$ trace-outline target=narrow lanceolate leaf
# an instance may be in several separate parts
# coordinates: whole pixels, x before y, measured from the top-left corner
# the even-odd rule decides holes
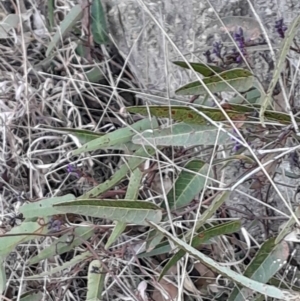
[[[102,137],[108,134],[105,133],[95,132],[94,131],[77,129],[69,128],[56,128],[48,126],[43,125],[43,127],[38,128],[41,130],[49,129],[53,132],[68,134],[73,141],[78,145],[80,146],[98,138]],[[124,150],[125,149],[130,151],[134,151],[138,149],[138,146],[134,144],[131,142],[127,142],[127,143],[119,145],[111,145],[108,149],[120,150]]]
[[[215,226],[209,229],[198,234],[192,239],[191,246],[196,248],[197,247],[211,239],[218,236],[223,235],[230,234],[239,231],[241,226],[241,222],[239,221],[232,221],[219,225]],[[168,270],[178,262],[184,256],[186,252],[184,250],[180,249],[177,253],[173,255],[173,256],[164,267],[160,275],[159,280],[166,274]]]
[[[251,72],[243,69],[233,69],[231,70],[225,71],[216,75],[205,78],[203,80],[204,85],[213,93],[223,92],[227,91],[231,92],[235,91],[242,92],[249,90],[254,84],[255,79]],[[200,81],[195,81],[184,86],[175,91],[177,95],[197,95],[206,94],[207,91]]]
[[[22,216],[26,218],[41,217],[50,216],[63,213],[59,211],[58,208],[54,208],[53,205],[57,203],[66,202],[71,201],[75,199],[75,196],[71,194],[68,194],[63,196],[43,199],[39,201],[23,205],[20,209],[19,211],[24,215]]]
[[[105,77],[104,72],[97,66],[95,67],[94,67],[90,70],[86,72],[85,71],[85,75],[88,81],[93,83],[97,83],[98,82]]]
[[[20,16],[16,14],[11,14],[7,16],[0,22],[0,39],[5,39],[9,37],[12,29],[17,28],[20,22]]]
[[[291,45],[300,25],[300,16],[299,16],[295,18],[295,19],[290,25],[288,29],[285,33],[285,37],[282,42],[281,45],[279,52],[279,57],[275,65],[274,70],[273,77],[262,105],[260,112],[260,120],[263,125],[264,123],[264,113],[267,108],[271,102],[273,94],[274,89],[279,79],[281,73],[284,67],[285,61]]]
[[[78,129],[68,128],[59,128],[45,127],[51,129],[51,131],[69,134],[71,136],[73,136],[78,139],[78,141],[82,144],[84,144],[96,139],[104,136],[107,133],[92,132],[94,131]]]
[[[137,200],[139,191],[140,184],[142,179],[143,175],[142,171],[139,169],[135,169],[131,175],[126,194],[125,199],[128,199]],[[115,226],[105,246],[107,250],[118,238],[124,231],[126,227],[126,223],[122,221],[117,221]]]
[[[132,138],[132,142],[136,144],[148,145],[169,146],[186,146],[184,147],[199,145],[224,145],[232,143],[231,137],[225,132],[220,132],[217,128],[213,126],[203,125],[194,125],[190,124],[180,123],[167,128],[157,129],[152,132],[146,131],[141,134],[143,135],[136,135]],[[234,131],[228,131],[232,134]]]
[[[96,301],[101,300],[101,295],[103,290],[105,277],[105,274],[100,260],[94,260],[90,262],[88,271],[88,275],[87,292],[86,301]]]
[[[108,190],[120,182],[125,177],[128,172],[133,170],[140,166],[145,160],[151,156],[156,152],[155,148],[149,147],[142,147],[136,151],[133,155],[126,163],[122,165],[120,169],[114,173],[114,174],[110,179],[105,182],[100,184],[80,197],[79,199],[85,199],[95,197]]]
[[[261,283],[248,278],[236,272],[225,266],[220,265],[220,264],[209,257],[205,255],[188,244],[180,239],[174,236],[166,230],[152,222],[149,222],[150,225],[162,233],[179,247],[194,257],[199,260],[205,265],[213,271],[221,275],[234,281],[237,285],[241,285],[254,291],[265,295],[269,297],[274,298],[285,301],[296,300],[300,299],[300,293],[292,292]]]
[[[92,1],[91,10],[91,29],[94,41],[98,44],[104,44],[108,43],[109,40],[108,35],[108,30],[106,20],[106,15],[102,5],[102,0],[94,0]]]
[[[56,255],[62,254],[72,250],[76,247],[82,244],[84,241],[89,239],[94,233],[94,226],[78,226],[75,230],[70,233],[67,233],[63,235],[56,240],[54,240],[52,244],[44,249],[37,255],[31,258],[28,263],[30,265],[40,262],[45,259],[50,258]]]
[[[275,238],[271,238],[264,243],[259,250],[244,272],[244,276],[254,280],[262,283],[266,283],[282,268],[283,264],[287,259],[290,253],[288,244],[284,241],[276,245],[275,242]],[[246,289],[238,288],[237,287],[233,289],[228,301],[242,301],[252,296],[253,292]]]
[[[217,74],[215,73],[220,73],[226,70],[217,66],[199,63],[195,63],[191,62],[188,64],[190,64],[193,70],[201,74],[206,77],[207,77]],[[186,69],[190,69],[190,68],[186,62],[182,61],[173,61],[174,64],[181,67]]]
[[[15,247],[21,243],[37,238],[39,234],[46,234],[48,231],[48,219],[42,219],[40,224],[37,222],[24,222],[19,226],[15,227],[4,235],[0,237],[0,256],[5,256],[14,250]],[[10,236],[10,235],[14,235],[15,236]]]
[[[74,6],[66,16],[64,20],[61,23],[57,31],[49,44],[46,52],[46,56],[50,56],[49,55],[54,48],[62,39],[74,26],[77,21],[81,19],[83,11],[83,10],[80,4]]]
[[[85,215],[95,217],[108,219],[112,220],[121,221],[125,223],[131,223],[139,225],[148,225],[146,220],[150,220],[157,223],[161,221],[162,215],[162,211],[159,207],[152,203],[143,201],[114,200],[104,200],[86,199],[83,199],[70,202],[53,205],[61,211],[67,213],[71,213]]]
[[[49,25],[49,31],[51,32],[54,26],[54,8],[55,4],[54,2],[56,1],[52,0],[48,0],[47,13],[47,17]]]
[[[163,254],[169,253],[171,250],[172,249],[170,244],[169,241],[164,241],[160,243],[152,250],[142,252],[136,256],[139,258],[150,257]],[[208,230],[203,231],[196,235],[196,236],[201,237],[205,232],[205,236],[208,240],[204,241],[203,242],[203,243],[207,243],[208,242],[210,233],[212,232],[207,231],[211,229],[210,228],[206,229]],[[186,242],[187,238],[185,238],[183,237],[187,235],[182,234],[178,236],[181,239],[185,239]],[[188,240],[189,238],[190,240],[190,235],[188,233]],[[219,226],[220,225],[216,226],[217,227]],[[216,228],[216,229],[217,230],[218,228]]]
[[[149,111],[151,115],[161,118],[169,118],[178,121],[184,122],[188,124],[197,124],[204,125],[210,123],[206,118],[202,116],[196,111],[186,106],[136,106],[126,108],[129,112],[142,114],[147,116]],[[197,107],[197,111],[201,112],[214,121],[218,121],[218,122],[227,120],[223,113],[220,109],[216,108],[202,107]],[[225,108],[226,113],[231,120],[245,120],[245,113],[236,112],[231,110],[226,110]]]
[[[209,169],[209,165],[204,162],[200,160],[195,159],[188,162],[184,167],[185,170],[181,171],[175,183],[172,188],[168,193],[167,198],[170,209],[178,208],[186,206],[190,203],[197,194],[201,192],[202,189],[205,189],[205,183],[210,185],[211,181],[205,178],[212,176],[208,174]],[[164,207],[164,202],[161,206]]]
[[[27,279],[33,279],[37,278],[39,279],[42,277],[48,276],[54,274],[54,273],[58,273],[75,265],[79,263],[81,263],[86,259],[93,256],[91,252],[89,251],[87,251],[74,257],[69,261],[63,263],[63,264],[51,269],[51,270],[43,272],[39,274],[31,276],[28,276]]]
[[[293,216],[292,215],[288,221],[287,221],[282,229],[277,236],[275,242],[275,244],[277,244],[283,240],[287,235],[293,231],[294,226],[296,222],[296,221],[295,217],[298,219],[300,218],[300,206],[297,206],[296,210],[295,211],[295,216]]]
[[[206,210],[201,216],[199,220],[196,223],[195,230],[197,230],[201,228],[206,222],[209,219],[214,215],[217,210],[228,198],[231,193],[231,191],[223,191],[214,198],[210,205]],[[190,230],[187,235],[186,234],[187,239],[191,237],[192,233],[192,230]]]
[[[123,128],[107,134],[103,136],[93,140],[87,143],[78,149],[72,152],[72,155],[78,155],[84,152],[87,152],[105,148],[115,145],[123,144],[130,141],[133,136],[138,132],[157,127],[158,123],[156,119],[144,119],[135,123],[129,127]]]
[[[42,292],[38,292],[32,291],[34,292],[27,292],[22,295],[21,294],[20,301],[38,301],[43,300],[43,294]]]
[[[5,270],[4,261],[2,256],[0,256],[0,295],[2,295],[5,290],[6,286],[6,274]]]

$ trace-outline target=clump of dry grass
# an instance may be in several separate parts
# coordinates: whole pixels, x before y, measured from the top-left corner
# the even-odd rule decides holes
[[[26,203],[34,203],[42,199],[63,196],[70,194],[79,197],[110,178],[118,171],[126,156],[133,156],[129,151],[107,149],[94,151],[88,156],[69,156],[70,152],[83,144],[76,135],[64,135],[61,130],[76,129],[105,133],[111,133],[119,129],[129,127],[142,116],[123,114],[125,107],[142,105],[141,98],[166,100],[153,90],[146,94],[143,85],[129,67],[130,58],[125,56],[112,44],[106,47],[93,41],[88,10],[83,16],[59,42],[48,57],[46,53],[51,40],[75,3],[63,1],[55,1],[55,11],[51,10],[51,1],[38,3],[18,1],[13,6],[1,6],[3,16],[22,14],[22,21],[11,27],[0,45],[0,86],[1,158],[0,172],[1,198],[1,230],[4,234],[21,224],[24,219],[19,213],[20,207]],[[227,279],[221,279],[217,273],[192,257],[186,256],[185,260],[172,267],[163,281],[158,281],[158,276],[172,254],[158,254],[143,257],[138,255],[152,239],[153,231],[147,226],[128,225],[110,248],[105,248],[115,224],[103,218],[94,218],[79,214],[68,214],[55,216],[38,222],[48,221],[49,233],[43,234],[28,242],[19,241],[11,250],[5,260],[6,285],[3,294],[7,300],[29,300],[22,294],[29,292],[32,298],[47,300],[86,300],[89,278],[93,273],[93,260],[101,260],[101,270],[93,274],[104,275],[103,300],[152,300],[161,301],[179,298],[183,294],[190,300],[226,300],[234,285]],[[213,184],[205,182],[203,189],[182,212],[164,208],[169,218],[162,223],[175,237],[194,229],[199,217],[226,187],[233,187],[236,191],[221,210],[216,210],[210,221],[210,227],[216,222],[233,221],[242,216],[245,238],[237,235],[223,235],[215,239],[213,244],[201,244],[200,251],[242,273],[259,246],[272,235],[272,230],[278,232],[278,223],[270,224],[268,215],[275,213],[274,220],[287,219],[292,216],[291,194],[297,179],[288,184],[279,182],[286,177],[273,178],[265,185],[259,184],[253,194],[246,183],[251,173],[256,167],[256,180],[265,179],[265,173],[273,175],[278,162],[274,156],[260,156],[271,141],[282,135],[285,140],[289,128],[285,131],[275,129],[265,142],[259,137],[250,145],[245,141],[246,151],[243,155],[248,156],[258,165],[248,165],[240,161],[218,169],[216,162],[230,160],[233,151],[216,146],[210,147],[171,147],[157,148],[156,152],[142,169],[142,180],[138,192],[139,197],[160,205],[166,202],[168,193],[191,158],[206,160],[213,175]],[[55,254],[29,265],[31,259],[49,248],[62,237],[66,240],[62,242],[69,247],[75,239],[81,240],[75,247],[61,254]],[[239,63],[245,58],[244,43],[240,36],[233,41],[238,53],[233,62],[224,62],[223,54],[215,52],[214,63],[223,68],[226,64]],[[121,199],[128,193],[130,177],[100,196],[110,199]],[[290,145],[273,146],[281,150],[280,159],[298,148],[297,136],[291,135],[293,139],[287,139]],[[299,275],[296,269],[291,274],[287,268],[278,276],[290,289]],[[83,227],[91,227],[94,232],[86,239],[74,232]],[[296,95],[298,64],[295,69],[289,68],[295,73],[288,85]],[[102,72],[95,84],[88,77],[88,72],[96,67]],[[179,50],[159,23],[155,23],[174,49]],[[275,190],[282,202],[279,207],[270,201]],[[153,20],[157,21],[142,1],[138,1]],[[261,166],[270,160],[276,163],[270,165],[274,170]],[[171,124],[168,119],[160,119],[160,125],[165,126]],[[286,97],[281,95],[280,105],[285,106]],[[236,133],[240,133],[239,126],[233,123]],[[233,138],[233,147],[239,148]],[[296,105],[288,101],[294,110]],[[292,262],[295,253],[288,258]],[[217,97],[212,94],[212,103]],[[90,7],[86,2],[83,8]],[[239,201],[244,204],[236,206]]]

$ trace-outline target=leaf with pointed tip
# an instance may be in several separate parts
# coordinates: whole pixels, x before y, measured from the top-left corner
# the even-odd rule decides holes
[[[239,231],[241,227],[241,221],[232,221],[212,227],[198,234],[192,239],[191,246],[195,248],[204,243],[215,237],[222,235],[230,234]],[[166,274],[168,270],[178,262],[184,256],[186,252],[184,250],[180,249],[177,253],[173,255],[173,256],[164,267],[159,277],[159,280]]]
[[[20,301],[39,301],[43,300],[43,296],[42,292],[37,292],[33,291],[31,292],[27,292],[22,295],[21,294]]]
[[[129,158],[127,162],[121,166],[119,170],[117,170],[111,178],[95,187],[78,198],[81,199],[85,199],[95,197],[108,190],[120,182],[126,175],[129,171],[132,171],[138,167],[148,158],[153,155],[156,151],[156,149],[151,147],[141,147],[135,152],[133,156]]]
[[[143,174],[140,169],[135,169],[131,175],[126,194],[125,199],[128,199],[137,200],[140,184],[143,177]],[[121,221],[117,221],[117,222],[105,246],[105,249],[108,249],[117,239],[124,231],[126,227],[126,223],[125,223]]]
[[[213,200],[209,206],[204,212],[196,223],[195,230],[197,230],[203,226],[206,222],[207,220],[211,218],[220,207],[228,198],[231,193],[231,191],[222,191],[222,192],[216,195]],[[189,230],[187,234],[186,235],[187,239],[190,238],[193,232],[193,230]]]
[[[103,0],[94,0],[92,1],[91,10],[91,31],[93,36],[93,40],[98,44],[105,44],[109,42],[108,34],[108,30],[106,20],[106,16],[101,1]]]
[[[80,254],[74,257],[69,261],[65,262],[63,262],[63,264],[51,269],[52,270],[46,271],[36,275],[28,276],[27,279],[39,279],[42,277],[43,277],[58,273],[65,269],[69,268],[77,264],[82,262],[86,259],[93,256],[91,252],[90,251],[86,251],[86,252]]]
[[[174,236],[166,230],[152,222],[149,222],[149,225],[153,227],[162,233],[179,247],[194,257],[199,260],[206,266],[213,271],[225,277],[230,279],[236,283],[259,293],[263,294],[272,298],[276,298],[285,301],[296,300],[300,298],[300,294],[286,290],[276,288],[272,286],[261,283],[248,278],[232,270],[226,266],[224,266],[197,250],[182,240]]]
[[[105,78],[104,72],[97,66],[95,66],[90,70],[86,72],[85,71],[85,75],[88,81],[94,83],[96,83]]]
[[[85,144],[91,141],[104,136],[108,134],[104,133],[101,133],[88,130],[77,129],[71,128],[66,128],[62,127],[60,128],[42,125],[44,126],[38,128],[41,130],[48,129],[52,131],[53,132],[63,133],[68,134],[71,138],[76,144],[76,145],[81,144]],[[138,146],[133,144],[132,142],[127,142],[127,143],[120,145],[113,145],[109,147],[108,148],[108,149],[121,150],[127,149],[131,151],[137,150]]]
[[[86,301],[95,301],[100,300],[104,285],[105,275],[104,271],[102,267],[102,264],[100,260],[94,260],[90,262],[88,270],[88,275],[87,292]]]
[[[184,122],[188,124],[208,124],[209,122],[206,118],[202,116],[196,111],[186,106],[136,106],[126,108],[129,112],[134,113],[138,113],[144,115],[148,115],[148,111],[154,116],[161,118],[169,118],[178,121]],[[227,120],[222,111],[218,108],[201,107],[197,107],[197,111],[201,112],[214,121],[225,121]],[[230,110],[225,110],[227,115],[232,120],[245,120],[245,114],[237,112]]]
[[[5,39],[9,37],[10,37],[10,31],[15,28],[18,28],[20,21],[20,16],[16,14],[9,14],[1,21],[0,26],[0,39]]]
[[[260,98],[261,94],[261,92],[256,88],[254,88],[249,91],[245,93],[244,92],[244,96],[240,95],[237,95],[237,96],[233,98],[228,101],[229,104],[241,104],[245,102],[248,102],[249,104],[253,104]]]
[[[195,159],[190,161],[184,166],[184,170],[180,173],[175,183],[172,188],[168,193],[167,198],[170,209],[175,209],[187,206],[193,199],[201,190],[205,189],[205,184],[209,185],[212,182],[208,179],[206,180],[207,177],[212,177],[209,173],[209,165],[202,161],[197,159]],[[164,208],[164,202],[161,207]]]
[[[279,52],[279,57],[274,67],[274,71],[272,79],[264,99],[262,104],[261,109],[259,114],[262,125],[264,125],[264,114],[272,99],[274,89],[278,81],[284,67],[287,55],[293,42],[295,36],[299,28],[300,24],[300,16],[299,16],[294,19],[294,20],[290,25],[288,29],[285,33],[285,37],[281,43],[281,46]]]
[[[15,247],[21,243],[40,237],[39,234],[47,234],[48,232],[48,219],[43,219],[43,224],[41,224],[37,222],[24,222],[19,226],[13,228],[4,235],[0,237],[0,256],[5,256],[14,250]],[[12,235],[14,236],[9,236]]]
[[[89,239],[94,233],[94,226],[82,226],[78,225],[73,232],[64,234],[44,249],[37,255],[29,259],[28,264],[31,265],[40,262],[45,259],[50,258],[53,256],[62,254],[72,250],[76,247],[82,244],[84,241]]]
[[[54,131],[60,132],[67,133],[71,136],[75,136],[79,141],[82,144],[84,144],[96,139],[104,136],[107,133],[99,133],[87,130],[78,129],[66,128],[53,128]]]
[[[132,142],[136,144],[147,145],[172,146],[184,146],[186,147],[200,145],[224,145],[233,143],[230,136],[225,132],[221,132],[214,126],[179,123],[166,128],[156,129],[150,132],[146,131],[139,135],[135,135],[132,139]],[[227,132],[231,132],[233,135],[233,131],[230,130]]]
[[[120,200],[110,200],[81,199],[75,201],[57,204],[53,205],[59,210],[66,213],[72,213],[113,220],[121,221],[125,223],[133,223],[139,225],[148,225],[146,220],[150,220],[157,223],[161,221],[162,215],[162,211],[159,207],[152,203],[144,201]]]
[[[253,87],[255,78],[252,73],[247,70],[241,69],[231,69],[233,70],[228,70],[213,76],[207,77],[203,79],[204,85],[213,93],[224,92],[228,91],[231,92],[235,91],[242,92],[246,91]],[[200,81],[195,81],[184,86],[175,91],[177,95],[197,95],[206,94],[207,91]]]
[[[226,70],[217,66],[199,63],[195,63],[191,62],[188,64],[190,64],[193,70],[201,74],[206,77],[207,77],[217,74],[215,73],[220,73]],[[190,68],[186,62],[182,61],[173,61],[174,64],[183,68],[190,69]]]
[[[244,276],[259,282],[263,283],[267,283],[283,266],[284,261],[286,261],[290,253],[288,244],[284,241],[276,245],[275,241],[276,238],[272,238],[263,243],[263,244],[244,272]],[[229,296],[228,301],[242,301],[252,296],[253,292],[246,289],[240,288],[235,287]]]
[[[4,263],[3,257],[1,255],[0,257],[0,295],[2,295],[5,290],[7,281],[6,277],[6,273]]]
[[[75,196],[71,194],[68,194],[63,196],[50,198],[43,199],[39,201],[23,205],[20,209],[20,213],[22,213],[25,218],[41,217],[50,216],[58,214],[63,214],[58,209],[53,207],[53,204],[71,201],[75,199]]]
[[[61,23],[58,30],[57,31],[48,46],[46,53],[46,57],[49,56],[49,55],[54,48],[61,40],[74,26],[77,21],[81,19],[83,12],[83,10],[80,4],[76,5],[75,5],[65,17],[65,18]]]
[[[153,128],[156,128],[158,125],[157,118],[149,119],[146,118],[135,123],[129,127],[119,129],[91,141],[74,151],[73,150],[72,155],[78,155],[84,152],[88,152],[109,147],[122,144],[129,142],[136,133]]]

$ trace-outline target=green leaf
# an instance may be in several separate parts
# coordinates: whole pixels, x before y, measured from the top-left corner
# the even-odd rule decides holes
[[[45,224],[40,224],[37,222],[24,222],[19,226],[15,227],[4,235],[0,237],[0,256],[5,256],[7,255],[15,249],[15,247],[21,243],[38,238],[40,238],[40,236],[34,234],[47,234],[48,230],[48,219],[44,219],[41,221]]]
[[[279,52],[279,57],[274,67],[274,71],[271,83],[270,84],[264,100],[259,114],[261,123],[264,124],[264,114],[272,99],[274,89],[279,79],[281,73],[284,67],[286,58],[287,55],[293,42],[293,40],[297,32],[300,25],[300,16],[299,16],[294,19],[294,20],[290,25],[288,29],[285,33],[285,37],[282,42],[281,45]]]
[[[125,199],[128,199],[137,200],[139,191],[140,184],[143,176],[143,174],[140,169],[135,169],[131,175],[126,194]],[[117,239],[124,231],[126,227],[126,223],[125,223],[121,221],[117,221],[117,222],[105,246],[105,249],[108,249]]]
[[[2,256],[0,256],[0,295],[2,295],[5,290],[7,281],[6,276],[4,261]]]
[[[132,171],[138,167],[148,158],[156,152],[155,148],[149,147],[142,147],[136,151],[133,156],[129,158],[125,165],[124,163],[119,170],[117,170],[111,178],[105,182],[100,184],[86,193],[82,195],[79,199],[83,199],[95,197],[108,190],[120,182],[126,175],[130,170]]]
[[[30,291],[32,292],[27,292],[21,295],[20,300],[21,301],[39,301],[43,300],[43,294],[44,293],[40,292]]]
[[[215,73],[220,73],[226,70],[217,66],[199,63],[195,63],[191,62],[188,64],[190,64],[193,70],[201,74],[206,77],[207,77],[217,74]],[[174,64],[183,68],[190,69],[190,67],[185,62],[181,61],[173,61]]]
[[[126,111],[133,113],[137,113],[148,116],[148,111],[154,116],[161,118],[168,118],[172,119],[176,121],[184,122],[188,124],[207,124],[209,123],[206,118],[202,117],[197,111],[191,109],[190,107],[184,106],[137,106],[133,107],[128,107]],[[214,121],[225,121],[227,120],[223,113],[220,109],[216,108],[202,107],[197,107],[198,112],[201,112]],[[244,120],[245,115],[231,110],[225,110],[229,118],[233,120]]]
[[[224,191],[215,196],[215,197],[208,208],[205,211],[201,216],[199,220],[196,223],[195,230],[197,230],[203,226],[206,222],[207,220],[211,218],[220,207],[228,198],[231,193],[231,191]],[[187,239],[191,237],[192,231],[191,229],[186,236],[188,238]]]
[[[170,209],[178,208],[183,207],[189,204],[193,199],[195,195],[205,188],[204,186],[206,177],[209,177],[208,172],[208,165],[204,162],[200,160],[192,160],[186,164],[185,168],[195,173],[193,173],[183,170],[180,174],[178,178],[172,188],[167,195],[167,199]],[[146,247],[148,252],[157,246],[163,238],[162,234],[156,231],[152,230],[148,234]],[[165,203],[162,203],[161,207],[165,210],[166,206]],[[207,180],[206,184],[210,184],[210,180]]]
[[[105,246],[105,249],[107,249],[119,238],[126,228],[127,224],[122,221],[117,221],[115,226]]]
[[[25,218],[41,217],[50,216],[58,214],[62,214],[61,213],[58,208],[54,208],[53,205],[54,204],[58,203],[71,201],[75,199],[75,196],[71,194],[68,194],[63,196],[43,199],[39,201],[23,205],[20,209],[20,213],[22,213]]]
[[[198,234],[192,239],[191,246],[195,248],[204,243],[215,237],[222,235],[230,234],[239,231],[241,227],[241,222],[239,221],[232,221],[212,227]],[[166,274],[169,269],[173,266],[185,255],[185,251],[181,249],[175,254],[173,256],[164,267],[159,277],[159,281]]]
[[[95,66],[90,70],[86,72],[85,71],[85,75],[87,79],[89,82],[96,83],[105,78],[105,76],[102,70],[97,66]],[[100,0],[95,0],[98,1]]]
[[[229,100],[229,103],[232,104],[240,104],[246,102],[244,101],[248,101],[250,104],[254,104],[261,96],[261,92],[256,88],[254,88],[249,91],[245,93],[244,92],[244,96],[238,95],[235,97]]]
[[[101,295],[103,290],[105,277],[105,274],[100,260],[94,260],[90,262],[88,272],[87,294],[86,301],[96,301],[101,300]]]
[[[52,40],[49,44],[46,53],[46,57],[48,56],[55,47],[68,32],[73,29],[74,26],[77,21],[81,19],[83,11],[83,10],[80,4],[78,4],[73,7],[62,22],[61,23],[59,28],[55,34]]]
[[[79,141],[82,144],[84,144],[96,139],[102,137],[106,135],[105,133],[99,133],[87,130],[76,129],[66,128],[58,128],[54,129],[54,130],[62,132],[67,133],[71,136],[75,136]]]
[[[84,152],[88,152],[109,147],[117,145],[123,144],[130,141],[133,136],[138,132],[157,127],[158,123],[156,118],[150,119],[146,118],[135,123],[129,127],[119,129],[91,141],[74,151],[73,150],[72,155],[78,155]]]
[[[289,233],[291,233],[295,224],[300,217],[300,206],[297,206],[296,210],[295,208],[295,212],[294,216],[292,215],[288,221],[287,221],[282,229],[277,236],[275,242],[275,244],[277,244],[283,240]]]
[[[15,14],[11,14],[5,17],[1,23],[0,21],[0,39],[5,39],[9,37],[10,36],[9,31],[10,33],[11,29],[16,29],[18,26],[20,22],[20,18],[19,15]]]
[[[69,268],[77,264],[82,262],[88,258],[93,256],[90,251],[87,251],[74,257],[69,261],[64,262],[63,264],[51,269],[51,270],[43,272],[39,274],[31,276],[28,276],[25,278],[30,279],[39,279],[42,277],[48,276],[53,274],[56,273],[60,272],[65,269]]]
[[[49,31],[51,32],[54,26],[54,7],[55,5],[54,0],[48,0],[47,3],[48,1],[47,10],[47,15],[49,26]]]
[[[105,12],[102,5],[101,0],[94,0],[92,1],[91,10],[91,29],[94,41],[98,44],[106,44],[110,41],[109,40],[107,33],[108,33]]]
[[[254,280],[262,283],[266,283],[282,268],[284,261],[288,259],[289,253],[289,247],[287,242],[283,241],[279,244],[275,245],[275,238],[271,238],[264,243],[259,250],[256,255],[247,267],[244,273],[244,276]],[[252,296],[252,292],[249,292],[248,290],[235,287],[232,292],[228,300],[229,301],[242,301]]]
[[[91,141],[104,136],[108,134],[104,133],[96,132],[93,131],[69,128],[60,127],[62,128],[55,128],[50,126],[42,125],[44,126],[38,128],[41,130],[49,129],[53,132],[64,133],[69,135],[75,142],[76,144],[78,140],[81,144],[85,144]],[[106,149],[123,150],[124,152],[124,149],[128,150],[133,151],[137,150],[139,147],[131,142],[127,142],[127,143],[120,145],[114,145]]]
[[[209,165],[202,161],[197,159],[195,159],[188,162],[184,167],[185,170],[181,171],[175,183],[172,188],[168,193],[167,198],[170,209],[179,208],[187,206],[193,199],[202,189],[205,189],[205,183],[209,185],[211,181],[208,178],[207,182],[205,178],[210,176],[208,173],[209,169]],[[164,202],[161,207],[164,208]],[[192,173],[188,171],[194,172]]]
[[[178,238],[174,236],[166,230],[152,222],[149,222],[150,225],[162,233],[179,247],[194,257],[199,260],[205,265],[213,271],[225,277],[230,279],[236,283],[252,290],[270,297],[279,299],[283,301],[288,301],[299,298],[300,294],[281,289],[252,280],[234,271],[227,267],[220,264],[209,257],[205,255],[188,244]]]
[[[209,90],[213,93],[223,92],[227,91],[231,92],[236,91],[243,92],[249,90],[254,84],[255,79],[251,72],[247,70],[241,69],[233,69],[231,70],[225,71],[217,75],[215,75],[203,79],[203,82]],[[195,81],[184,86],[176,90],[176,94],[181,95],[198,95],[205,94],[208,92],[201,83],[200,81]]]
[[[132,138],[132,142],[136,144],[148,145],[171,146],[186,146],[184,147],[199,145],[221,145],[232,144],[231,138],[228,134],[224,132],[220,132],[216,127],[212,126],[180,123],[181,124],[176,124],[166,128],[157,129],[152,132],[146,131],[141,134],[143,135],[136,135]],[[233,131],[227,131],[230,132],[233,134]]]
[[[74,231],[70,233],[67,233],[63,235],[56,240],[49,246],[43,250],[37,255],[29,259],[28,264],[30,265],[35,264],[45,259],[50,258],[53,256],[61,254],[68,252],[72,250],[83,243],[83,241],[87,240],[93,235],[95,230],[93,226],[83,226],[79,225],[81,226],[76,227]]]
[[[72,213],[107,219],[121,221],[125,223],[133,223],[139,225],[148,225],[146,219],[156,222],[160,222],[162,217],[162,212],[159,207],[152,203],[144,201],[110,200],[81,199],[76,201],[57,204],[53,205],[61,211],[67,213]]]

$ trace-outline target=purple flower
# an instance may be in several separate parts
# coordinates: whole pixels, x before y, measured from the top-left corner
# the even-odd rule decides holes
[[[210,57],[211,53],[208,49],[207,51],[202,54],[206,57],[207,63],[212,63],[212,61]]]
[[[222,59],[222,56],[221,51],[223,47],[223,44],[220,42],[214,42],[213,45],[213,49],[212,51],[216,56],[217,57],[220,59]]]
[[[238,47],[244,56],[245,54],[246,56],[245,41],[243,30],[240,26],[237,31],[234,33],[233,37],[236,42]],[[236,58],[236,62],[239,63],[241,62],[242,58],[239,52],[235,49],[234,50],[234,54],[238,54]]]
[[[67,166],[67,172],[70,173],[75,173],[78,178],[80,178],[80,172],[75,165],[69,164]]]
[[[242,145],[233,138],[230,138],[232,139],[230,140],[235,142],[233,149],[234,152],[236,152],[240,149]],[[236,131],[234,130],[233,129],[233,134],[238,138],[240,137],[238,136]]]
[[[284,23],[283,18],[280,19],[275,22],[275,27],[276,31],[281,38],[284,38],[285,36],[285,31],[287,30],[287,26]]]
[[[53,219],[53,217],[51,217],[51,220],[50,218],[48,229],[52,232],[57,232],[61,230],[62,222],[62,221],[57,219]]]

